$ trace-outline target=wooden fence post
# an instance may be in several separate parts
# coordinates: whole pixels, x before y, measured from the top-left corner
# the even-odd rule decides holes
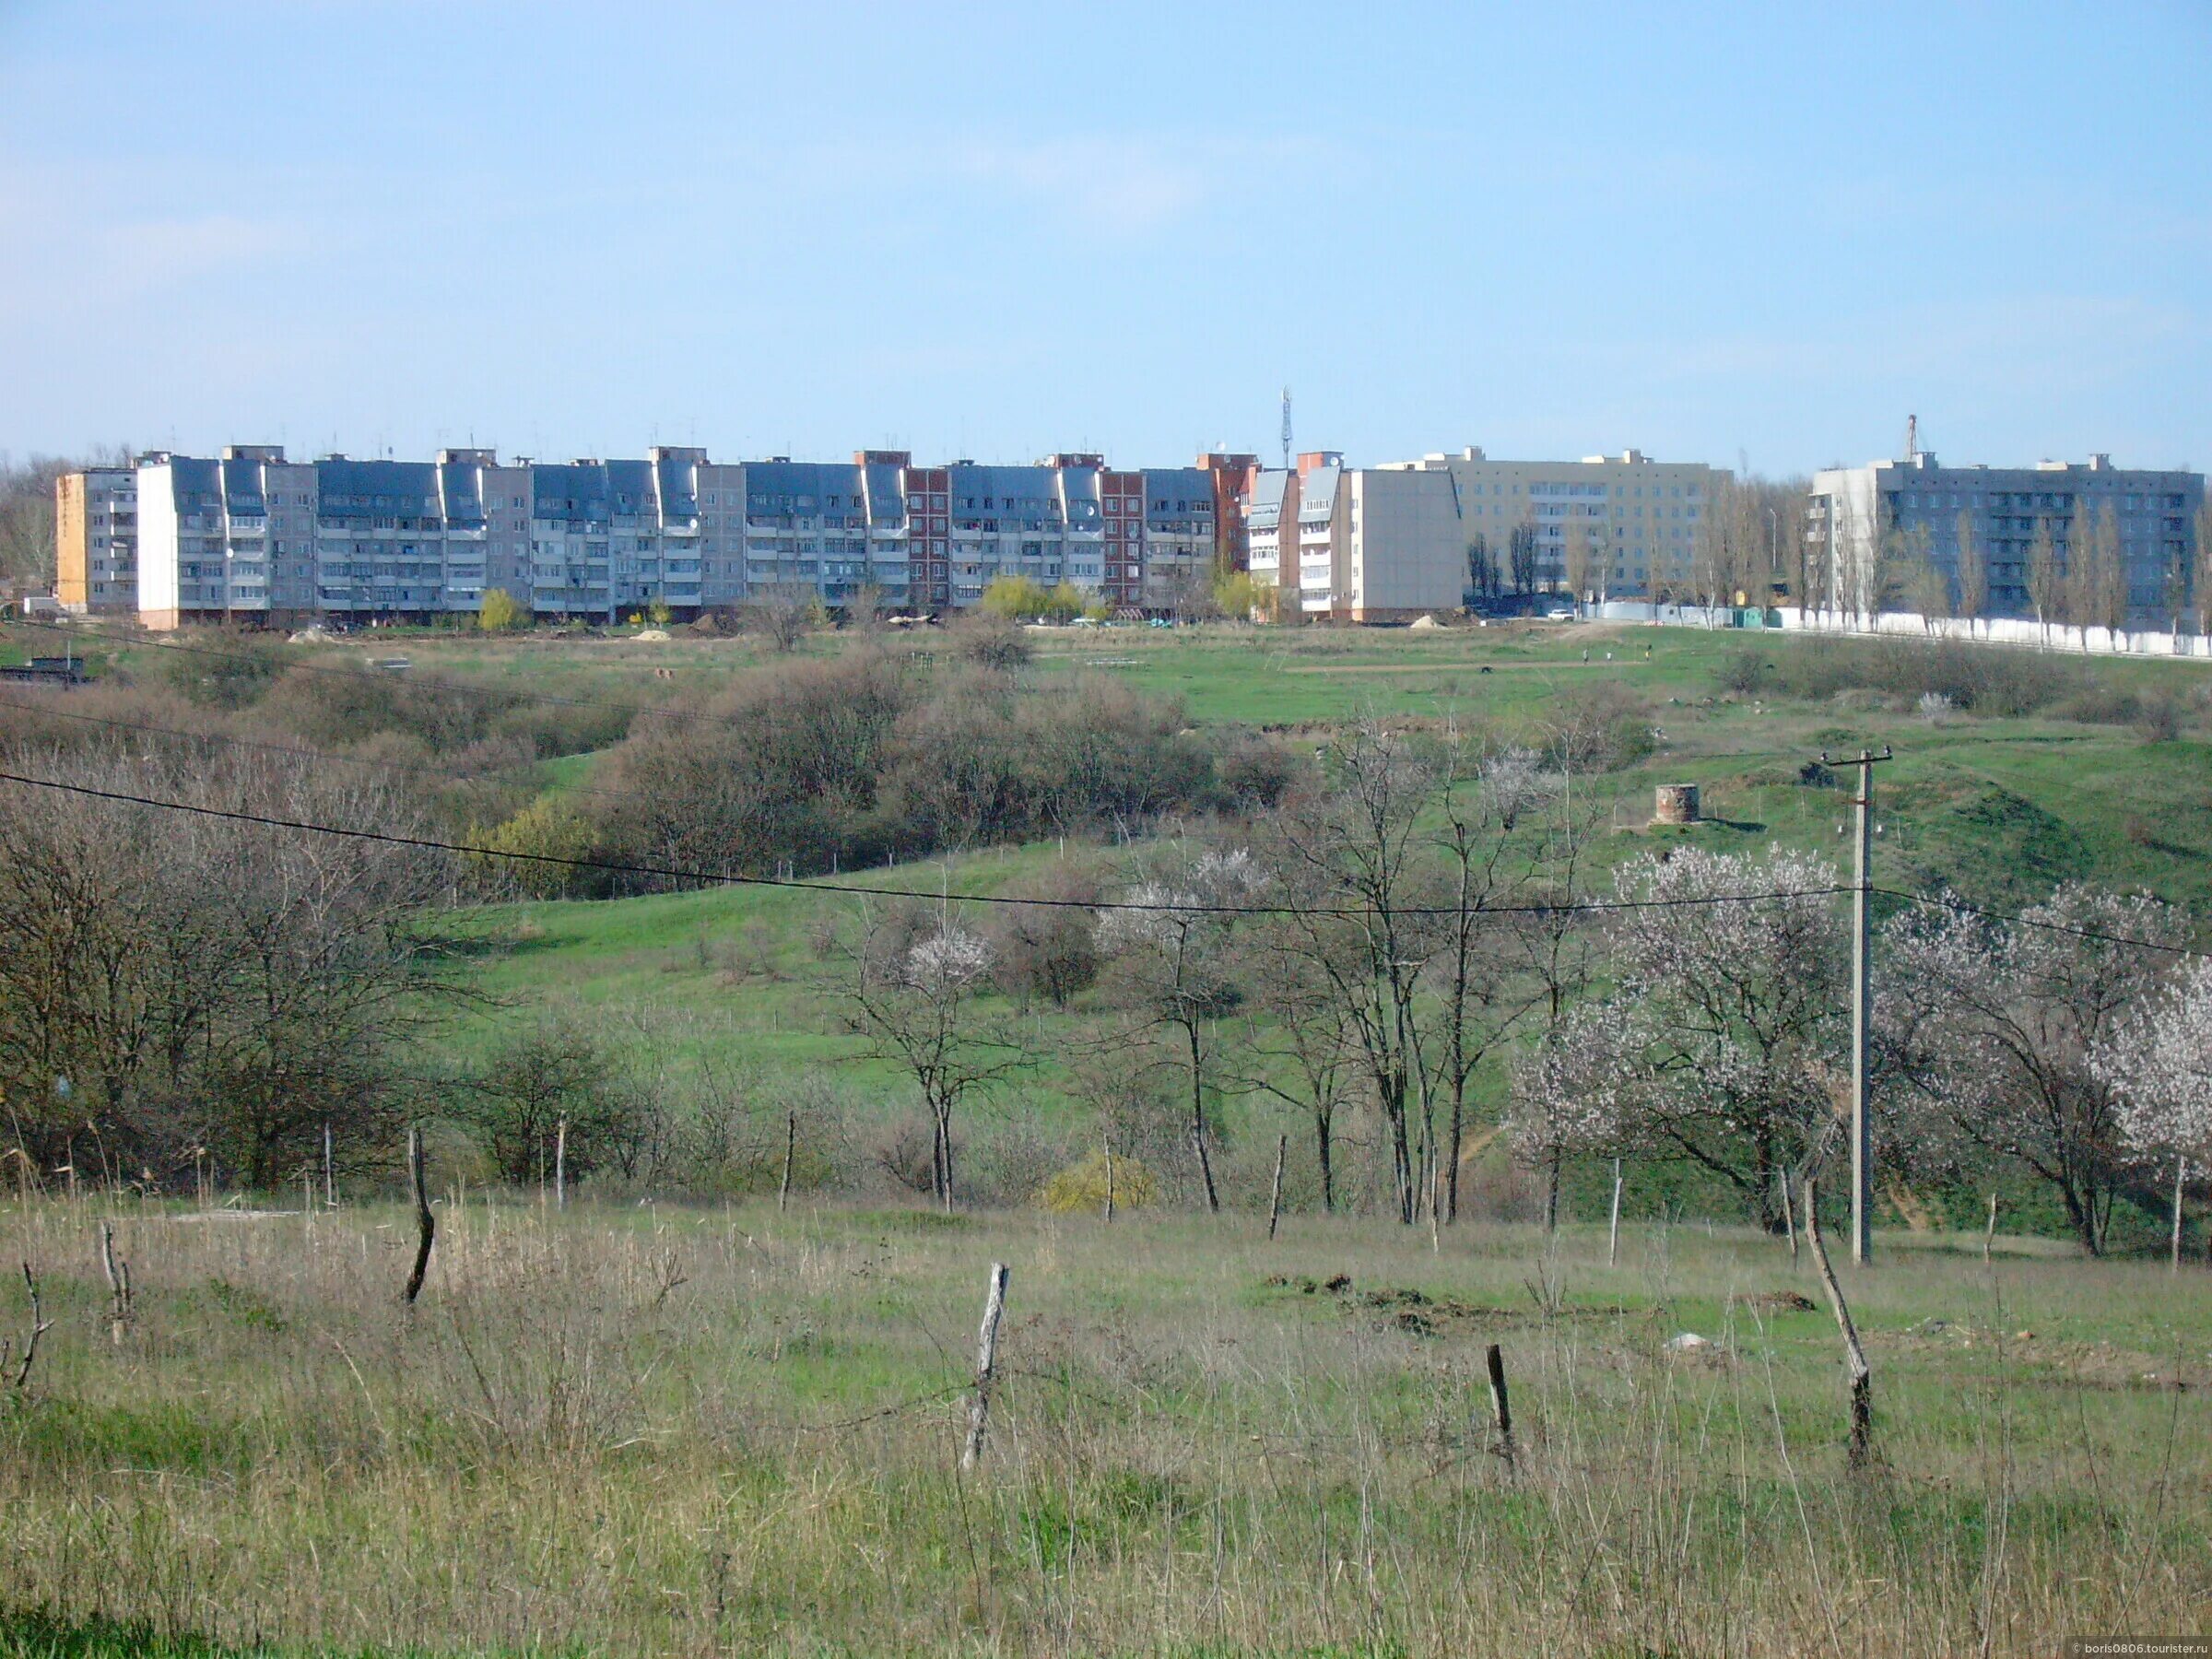
[[[1994,1192],[1989,1195],[1988,1211],[1983,1254],[1985,1265],[1991,1261],[1994,1230],[1996,1225],[1998,1207],[1998,1194]]]
[[[119,1260],[114,1250],[112,1223],[103,1219],[100,1225],[100,1247],[102,1266],[111,1294],[111,1340],[118,1346],[123,1342],[126,1326],[131,1319],[131,1296],[127,1264]]]
[[[994,1262],[991,1266],[986,1301],[980,1331],[974,1385],[970,1406],[968,1430],[961,1460],[963,1470],[972,1470],[982,1459],[985,1444],[990,1399],[994,1379],[995,1347],[1000,1322],[1003,1314],[1009,1274],[1006,1265]]]
[[[335,1184],[333,1133],[331,1124],[326,1120],[323,1126],[323,1165],[325,1207],[335,1208]]]
[[[786,1212],[791,1187],[795,1150],[795,1110],[787,1111],[786,1139],[779,1187],[779,1214]]]
[[[426,1171],[426,1148],[420,1129],[410,1128],[408,1141],[408,1159],[417,1213],[418,1246],[405,1293],[405,1303],[412,1307],[423,1286],[434,1241],[435,1224],[428,1198]]]
[[[1110,1135],[1102,1142],[1105,1168],[1104,1220],[1110,1224],[1115,1219],[1115,1182],[1113,1158]]]
[[[1274,1170],[1267,1238],[1272,1241],[1277,1234],[1281,1206],[1288,1137],[1287,1134],[1278,1135],[1278,1149]],[[2179,1236],[2177,1224],[2177,1241]]]
[[[1613,1161],[1613,1175],[1609,1229],[1608,1266],[1617,1265],[1620,1206],[1622,1192],[1622,1160],[1617,1157]]]
[[[567,1134],[567,1123],[565,1115],[558,1120],[555,1154],[555,1194],[557,1209],[565,1209],[565,1151]]]
[[[1815,1182],[1808,1178],[1805,1189],[1806,1234],[1845,1347],[1850,1389],[1850,1434],[1847,1455],[1848,1466],[1855,1471],[1864,1468],[1869,1457],[1871,1435],[1871,1370],[1847,1306],[1830,1265],[1818,1229]]]
[[[1500,1348],[1496,1343],[1488,1346],[1486,1360],[1494,1418],[1499,1436],[1499,1452],[1510,1473],[1517,1472],[1517,1453],[1512,1427],[1507,1384]]]
[[[2171,1271],[2178,1273],[2180,1268],[2183,1227],[2183,1190],[2187,1169],[2187,1158],[2178,1158],[2173,1194],[2171,1253]]]

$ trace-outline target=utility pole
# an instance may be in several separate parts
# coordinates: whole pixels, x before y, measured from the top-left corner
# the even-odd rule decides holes
[[[1852,1083],[1851,1130],[1852,1161],[1852,1252],[1853,1262],[1862,1265],[1871,1262],[1872,1155],[1867,1091],[1870,1024],[1870,926],[1873,766],[1895,758],[1887,744],[1878,757],[1864,747],[1855,761],[1831,762],[1824,749],[1821,764],[1856,764],[1859,773],[1855,809],[1853,951]]]

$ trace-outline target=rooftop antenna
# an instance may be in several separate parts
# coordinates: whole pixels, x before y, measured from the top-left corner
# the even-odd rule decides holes
[[[1903,454],[1901,458],[1909,464],[1919,452],[1920,446],[1917,432],[1917,414],[1911,414],[1908,418],[1908,422]]]
[[[1290,469],[1293,436],[1291,391],[1287,385],[1283,389],[1281,402],[1281,426],[1280,436],[1283,459],[1283,467],[1286,472]]]

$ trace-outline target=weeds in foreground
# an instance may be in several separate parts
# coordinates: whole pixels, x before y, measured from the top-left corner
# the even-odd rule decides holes
[[[1846,1281],[1878,1380],[1873,1465],[1852,1478],[1836,1335],[1779,1244],[1755,1236],[1630,1231],[1608,1268],[1604,1233],[1462,1227],[1430,1242],[1389,1224],[1292,1218],[1271,1247],[1256,1221],[972,1215],[959,1228],[901,1226],[890,1212],[546,1208],[476,1200],[445,1206],[429,1284],[411,1315],[397,1305],[412,1230],[399,1209],[243,1218],[135,1211],[113,1218],[137,1281],[134,1324],[113,1342],[97,1252],[101,1206],[38,1201],[0,1211],[0,1259],[36,1261],[53,1325],[33,1389],[0,1420],[0,1547],[10,1606],[0,1653],[792,1652],[1524,1653],[2045,1652],[2068,1634],[2190,1630],[2212,1609],[2212,1428],[2182,1394],[2211,1384],[2212,1283],[2127,1265],[1892,1254]],[[987,1457],[962,1475],[963,1395],[989,1261],[1013,1267]],[[1483,1356],[1498,1344],[1512,1388],[1515,1455],[1500,1457]]]

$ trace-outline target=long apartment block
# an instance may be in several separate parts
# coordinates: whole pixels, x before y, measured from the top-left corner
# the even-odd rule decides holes
[[[654,446],[642,460],[500,461],[493,450],[448,448],[428,462],[344,457],[290,462],[279,446],[233,445],[216,459],[149,453],[133,473],[73,475],[77,499],[109,504],[75,514],[84,589],[76,608],[134,611],[150,627],[262,619],[288,626],[320,617],[418,619],[477,611],[488,590],[505,590],[537,615],[609,620],[661,605],[678,617],[774,595],[806,595],[835,609],[870,590],[888,607],[932,611],[976,605],[994,578],[1021,575],[1049,588],[1067,583],[1123,610],[1163,611],[1241,554],[1240,491],[1258,468],[1251,455],[1205,455],[1193,467],[1115,470],[1100,454],[1061,453],[1030,465],[916,465],[907,451],[862,451],[849,463],[711,461],[703,449]],[[136,512],[129,568],[112,562],[92,581],[94,539],[120,511],[124,488]]]

